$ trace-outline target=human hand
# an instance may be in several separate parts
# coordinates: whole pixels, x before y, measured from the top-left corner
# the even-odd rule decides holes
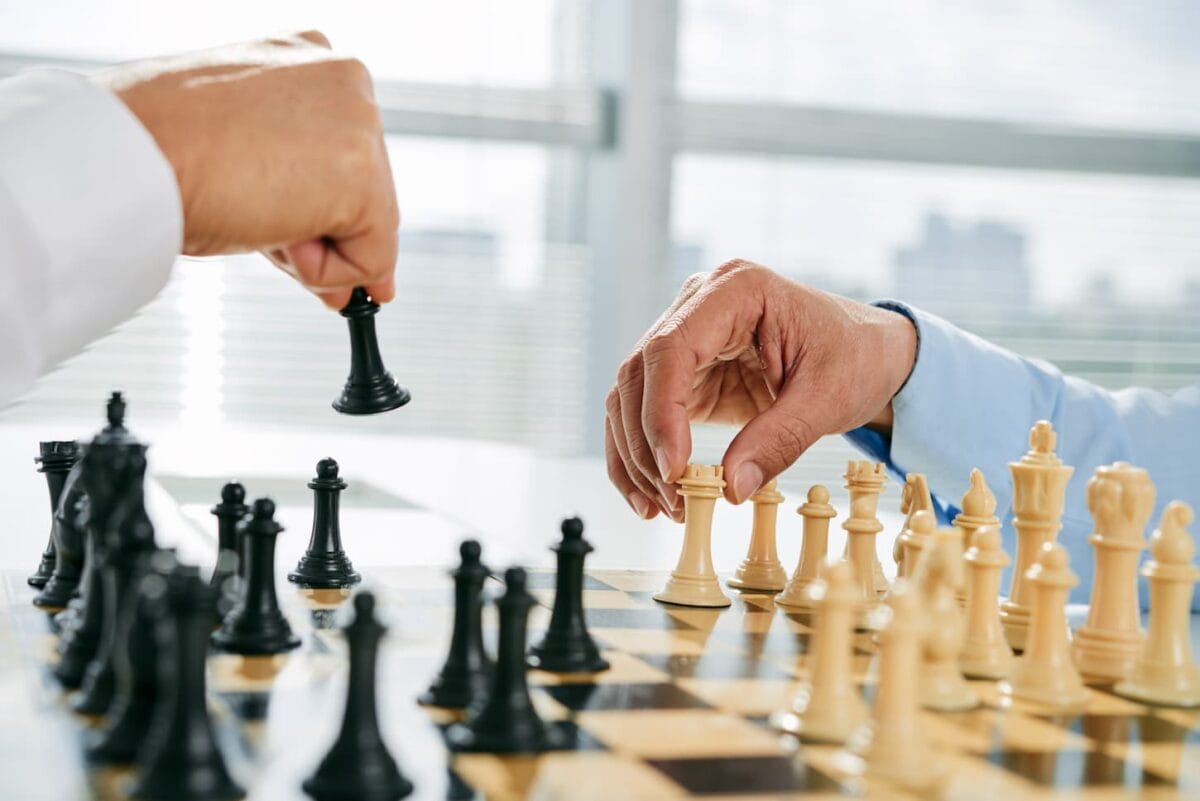
[[[370,76],[361,62],[334,54],[322,33],[309,32],[282,39],[255,41],[118,66],[97,75],[95,80],[113,91],[147,128],[175,171],[184,213],[184,254],[200,256],[259,250],[334,309],[345,306],[354,287],[363,285],[380,304],[393,299],[399,211]]]
[[[621,366],[606,402],[606,452],[609,477],[641,517],[649,519],[661,511],[680,521],[683,507],[673,485],[682,475],[691,454],[690,422],[724,423],[743,426],[723,455],[727,500],[738,504],[791,464],[820,437],[869,424],[891,430],[891,400],[910,373],[916,357],[916,328],[902,315],[809,288],[747,261],[730,261],[711,273],[692,276],[672,305],[652,327]]]

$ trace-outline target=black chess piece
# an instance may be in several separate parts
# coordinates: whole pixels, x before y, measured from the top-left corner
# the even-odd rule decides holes
[[[313,526],[307,549],[294,570],[288,574],[288,580],[301,586],[319,589],[339,589],[351,586],[361,581],[361,575],[355,571],[342,546],[339,519],[339,495],[348,485],[339,476],[339,466],[333,458],[326,458],[317,463],[315,477],[307,485],[313,492]]]
[[[450,748],[457,751],[507,753],[533,753],[561,747],[565,744],[559,729],[549,727],[542,721],[533,705],[528,688],[526,660],[528,613],[537,602],[526,588],[526,572],[520,568],[510,568],[505,573],[506,592],[496,600],[499,616],[499,637],[497,657],[489,689],[483,701],[469,708],[464,722],[452,725],[445,734]]]
[[[146,465],[146,446],[139,444],[98,444],[89,449],[89,455],[95,457],[109,477],[117,497],[100,533],[105,543],[102,562],[98,565],[99,577],[104,589],[100,641],[95,655],[86,669],[79,696],[74,700],[73,707],[80,714],[102,715],[107,712],[116,692],[116,682],[114,664],[121,610],[126,606],[133,588],[132,579],[137,555],[154,549],[154,531],[144,506],[144,481]]]
[[[41,589],[46,585],[54,571],[56,556],[56,551],[53,533],[54,521],[67,475],[78,460],[79,452],[78,443],[74,441],[44,441],[39,443],[39,455],[34,461],[39,464],[38,471],[45,474],[48,488],[51,512],[51,528],[50,535],[37,568],[27,579],[27,583],[34,588]]]
[[[158,647],[155,634],[155,605],[151,601],[161,593],[163,577],[176,566],[172,552],[163,550],[139,553],[135,558],[130,592],[119,614],[116,640],[113,657],[116,691],[107,715],[98,730],[93,733],[86,749],[86,755],[92,761],[109,764],[123,764],[133,762],[150,726],[158,693]]]
[[[244,791],[230,777],[223,757],[217,745],[207,707],[205,674],[208,638],[217,595],[200,576],[197,568],[179,566],[149,588],[156,619],[155,634],[157,640],[160,695],[155,707],[150,731],[137,756],[135,782],[129,795],[134,799],[186,801],[220,801],[244,797]]]
[[[243,486],[236,481],[226,483],[222,488],[220,502],[212,507],[210,511],[218,519],[218,555],[215,567],[210,579],[210,585],[219,590],[230,577],[240,574],[242,560],[239,546],[237,526],[250,509],[245,503],[245,491]]]
[[[563,520],[561,525],[562,541],[551,548],[557,555],[556,594],[550,623],[542,641],[531,649],[529,660],[531,666],[545,670],[566,673],[596,672],[608,669],[610,665],[601,655],[587,628],[582,597],[585,557],[595,549],[583,536],[583,523],[577,516]]]
[[[80,479],[81,468],[78,458],[67,475],[53,519],[51,535],[54,541],[55,561],[53,572],[45,585],[33,600],[33,604],[49,612],[64,609],[77,593],[84,573],[86,532],[78,523],[82,515],[82,508],[86,501],[85,489]]]
[[[339,397],[333,401],[333,408],[342,414],[363,415],[385,412],[406,405],[411,397],[407,389],[398,385],[383,363],[379,348],[374,319],[380,308],[369,296],[363,287],[354,288],[350,301],[339,313],[348,320],[351,348],[351,367],[349,376]]]
[[[465,540],[460,546],[460,566],[451,572],[455,583],[455,613],[449,654],[441,670],[427,691],[418,698],[418,703],[451,708],[465,708],[485,696],[492,671],[492,663],[485,651],[482,635],[482,587],[490,572],[481,561],[481,545],[475,540]]]
[[[246,538],[247,574],[245,585],[237,602],[225,618],[220,628],[212,634],[212,645],[220,650],[246,655],[268,655],[284,652],[297,647],[300,643],[280,609],[275,587],[274,562],[276,539],[284,527],[274,520],[275,505],[270,499],[261,498],[254,501],[252,517],[238,526],[241,535]]]
[[[349,650],[349,678],[345,713],[337,739],[312,776],[303,782],[304,791],[318,801],[394,801],[410,794],[414,787],[401,773],[382,738],[377,717],[376,690],[376,668],[379,642],[387,628],[374,617],[375,599],[370,592],[362,592],[354,597],[355,619],[344,628]]]

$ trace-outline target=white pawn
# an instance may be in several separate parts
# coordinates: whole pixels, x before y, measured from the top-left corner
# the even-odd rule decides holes
[[[1086,705],[1089,694],[1071,657],[1069,635],[1065,612],[1066,601],[1070,589],[1079,583],[1078,576],[1070,570],[1066,549],[1057,542],[1043,543],[1036,562],[1027,570],[1024,578],[1033,590],[1024,652],[1014,663],[1009,679],[1000,684],[1001,693],[1051,707],[1073,709]]]
[[[959,659],[964,637],[963,614],[957,603],[957,592],[963,581],[960,534],[956,529],[943,529],[935,532],[931,543],[926,546],[912,580],[928,622],[922,646],[922,662],[920,674],[920,701],[922,706],[940,711],[959,711],[974,708],[979,700],[960,672]]]
[[[842,561],[826,565],[819,580],[810,587],[816,620],[809,657],[810,673],[789,709],[775,715],[772,721],[777,728],[808,740],[828,742],[844,742],[866,718],[867,710],[853,677],[853,627],[860,599],[851,564]]]
[[[976,529],[971,546],[963,556],[968,576],[967,585],[966,633],[959,663],[962,673],[968,677],[997,680],[1007,676],[1013,662],[1013,653],[1005,637],[999,615],[998,596],[1002,570],[1012,561],[1001,548],[999,531],[996,527],[987,526]]]
[[[753,504],[752,532],[747,555],[736,571],[735,576],[726,583],[736,589],[766,591],[776,593],[783,590],[787,582],[787,575],[777,555],[777,539],[776,530],[778,506],[786,498],[777,490],[777,480],[773,478],[748,498]]]
[[[812,605],[807,590],[819,577],[819,573],[827,555],[828,536],[831,519],[836,516],[836,511],[829,501],[829,491],[825,486],[817,484],[809,488],[806,501],[796,511],[804,518],[801,551],[797,567],[786,588],[775,599],[776,604],[786,607],[806,608]]]
[[[1175,501],[1166,506],[1158,528],[1151,537],[1151,558],[1140,571],[1148,578],[1150,589],[1150,605],[1148,634],[1128,680],[1115,685],[1116,693],[1147,703],[1189,707],[1200,706],[1200,670],[1195,662],[1189,637],[1190,616],[1189,607],[1195,584],[1200,577],[1200,569],[1191,563],[1195,555],[1195,542],[1185,528],[1193,521],[1193,510],[1185,503]]]
[[[944,767],[933,755],[924,732],[917,699],[920,668],[920,650],[925,628],[920,616],[919,602],[914,591],[900,578],[893,586],[887,601],[891,616],[878,635],[878,679],[870,722],[856,732],[849,746],[850,750],[864,757],[866,775],[894,783],[909,790],[922,791],[937,787],[945,777]]]

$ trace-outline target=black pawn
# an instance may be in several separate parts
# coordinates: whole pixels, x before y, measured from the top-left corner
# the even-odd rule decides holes
[[[30,586],[40,589],[46,585],[54,571],[56,558],[56,551],[53,533],[54,521],[67,475],[78,460],[79,452],[78,444],[74,441],[47,441],[39,443],[39,455],[34,461],[39,464],[38,471],[45,475],[48,487],[51,512],[51,526],[50,535],[37,568],[26,580]]]
[[[274,562],[276,539],[283,527],[274,520],[275,504],[266,497],[254,501],[252,517],[240,525],[240,532],[246,539],[246,582],[236,603],[224,620],[221,628],[212,634],[212,644],[220,650],[246,655],[268,655],[283,652],[297,647],[300,643],[280,609],[275,587]]]
[[[154,530],[144,507],[145,446],[139,444],[95,445],[89,452],[98,454],[104,470],[110,476],[116,499],[102,531],[105,542],[103,561],[99,566],[99,578],[103,586],[101,637],[96,653],[86,669],[79,696],[74,701],[73,708],[82,714],[101,715],[107,712],[116,692],[114,658],[117,648],[121,613],[128,601],[133,589],[132,578],[138,555],[154,548]]]
[[[528,689],[526,660],[528,613],[537,602],[526,589],[526,572],[520,568],[510,568],[505,573],[506,592],[495,601],[499,612],[499,638],[497,658],[487,695],[483,702],[471,707],[464,722],[452,725],[447,731],[447,740],[452,749],[460,751],[506,753],[533,753],[560,747],[564,744],[560,732],[545,725],[534,708]]]
[[[226,581],[234,575],[240,573],[241,552],[239,548],[237,526],[250,509],[245,503],[245,491],[242,485],[236,482],[229,482],[224,485],[221,492],[221,501],[210,509],[211,513],[218,519],[218,556],[210,581],[210,586],[220,590]]]
[[[337,739],[312,776],[303,782],[304,791],[318,801],[394,801],[410,794],[414,787],[401,773],[382,739],[377,718],[376,689],[376,673],[378,645],[387,628],[374,617],[375,599],[370,592],[362,592],[354,597],[355,619],[344,628],[349,648],[349,677],[345,713]]]
[[[156,607],[156,635],[158,650],[160,696],[155,708],[150,732],[137,757],[136,780],[130,794],[132,798],[180,801],[217,801],[241,798],[245,793],[230,777],[214,736],[206,699],[206,659],[210,623],[214,612],[216,593],[201,579],[195,567],[178,567],[159,583]]]
[[[154,593],[161,590],[163,576],[175,566],[173,556],[166,551],[139,554],[135,561],[130,596],[120,614],[113,658],[116,692],[107,715],[86,749],[86,756],[94,762],[120,764],[132,763],[148,732],[158,694],[158,646],[156,641]]]
[[[47,611],[63,609],[78,592],[85,568],[86,530],[80,523],[82,510],[87,498],[81,478],[82,468],[78,460],[67,474],[57,508],[54,514],[52,526],[55,554],[54,568],[49,580],[33,600],[33,604]]]
[[[306,485],[313,491],[313,526],[307,549],[295,568],[288,576],[288,580],[302,586],[320,589],[338,589],[351,586],[361,581],[361,576],[355,571],[342,546],[339,519],[339,495],[348,485],[339,476],[339,466],[333,458],[321,459],[316,466],[316,477]]]
[[[551,548],[557,555],[556,594],[550,623],[542,642],[531,649],[529,662],[531,666],[545,670],[566,673],[598,672],[608,669],[610,664],[602,657],[586,626],[582,596],[585,556],[595,549],[583,536],[583,523],[578,517],[563,520],[561,527],[562,541]]]
[[[485,696],[493,665],[485,652],[482,635],[482,587],[489,574],[488,568],[481,562],[481,546],[476,540],[466,540],[460,546],[461,565],[451,573],[455,583],[455,614],[449,654],[440,672],[426,692],[419,697],[419,703],[450,708],[465,708]]]
[[[379,348],[374,318],[380,307],[369,296],[363,287],[354,288],[350,301],[339,313],[348,320],[351,348],[351,367],[349,376],[339,397],[333,401],[333,408],[342,414],[363,415],[385,412],[409,403],[410,397],[408,390],[400,386],[384,366]]]

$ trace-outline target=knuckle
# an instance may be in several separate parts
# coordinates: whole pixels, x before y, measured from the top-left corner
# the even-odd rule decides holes
[[[620,385],[624,386],[632,383],[641,377],[643,370],[643,357],[641,351],[635,351],[618,367],[618,381]]]

